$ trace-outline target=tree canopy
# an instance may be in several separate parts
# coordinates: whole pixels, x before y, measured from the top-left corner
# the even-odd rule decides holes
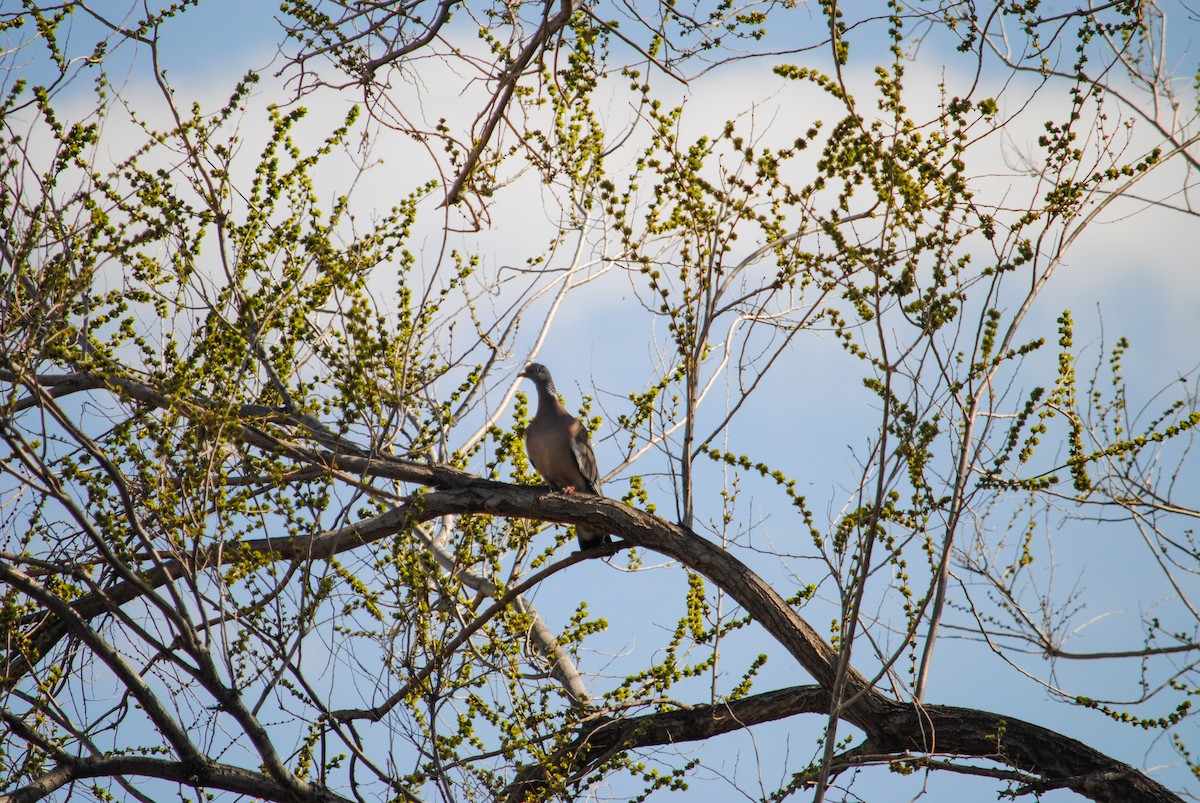
[[[1192,193],[1200,156],[1194,10],[1182,3],[712,2],[285,1],[276,9],[206,0],[128,5],[29,2],[1,9],[0,186],[0,800],[515,801],[737,796],[760,801],[1011,797],[1178,801],[1200,790],[1190,698],[1200,691],[1200,476],[1193,451],[1200,414]],[[532,390],[516,375],[531,358],[551,366],[564,402],[592,432],[607,499],[546,489],[524,453]],[[1157,324],[1175,332],[1173,347],[1148,355],[1124,327]],[[577,553],[574,525],[613,533],[614,544]],[[1122,290],[1096,311],[1080,289],[1108,281]],[[1118,261],[1115,243],[1129,243],[1137,264]]]

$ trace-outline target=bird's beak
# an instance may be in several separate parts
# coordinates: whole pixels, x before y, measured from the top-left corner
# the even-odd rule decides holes
[[[518,373],[517,377],[529,377],[524,368]]]

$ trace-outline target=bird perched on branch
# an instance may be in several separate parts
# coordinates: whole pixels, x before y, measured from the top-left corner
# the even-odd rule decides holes
[[[550,486],[560,492],[602,495],[599,472],[586,428],[563,407],[556,394],[554,383],[547,368],[540,363],[530,363],[518,375],[529,379],[535,384],[538,395],[538,404],[536,414],[527,426],[525,436],[527,452],[533,466]],[[610,535],[576,524],[576,532],[581,550],[586,550],[611,543]]]

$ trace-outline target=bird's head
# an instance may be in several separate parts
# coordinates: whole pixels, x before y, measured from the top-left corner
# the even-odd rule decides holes
[[[528,378],[537,385],[545,387],[554,392],[554,384],[549,371],[545,366],[539,363],[529,363],[525,367],[517,376]]]

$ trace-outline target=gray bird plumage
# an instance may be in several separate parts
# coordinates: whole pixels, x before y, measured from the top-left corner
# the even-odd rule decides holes
[[[536,412],[526,429],[525,437],[528,456],[534,467],[548,484],[556,490],[567,493],[577,492],[602,496],[599,472],[586,428],[564,408],[557,398],[553,381],[547,367],[538,363],[530,363],[518,374],[534,382],[538,395],[538,404]],[[586,550],[612,542],[609,535],[577,524],[576,532],[581,550]]]

